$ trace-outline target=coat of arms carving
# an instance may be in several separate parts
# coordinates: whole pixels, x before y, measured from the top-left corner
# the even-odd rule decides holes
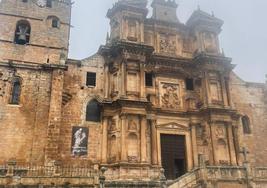
[[[164,84],[162,87],[163,91],[161,100],[162,104],[162,107],[165,108],[179,109],[180,105],[179,92],[179,85],[175,84]]]

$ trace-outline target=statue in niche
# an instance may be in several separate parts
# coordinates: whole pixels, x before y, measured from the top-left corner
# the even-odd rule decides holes
[[[137,130],[137,125],[135,121],[134,120],[130,120],[129,122],[128,129],[131,130]]]
[[[162,98],[162,107],[168,108],[172,108],[177,109],[180,107],[180,101],[178,95],[178,85],[169,84],[165,84],[164,83],[163,88],[165,91]]]
[[[117,130],[116,123],[116,119],[112,119],[110,125],[110,131],[114,131]]]
[[[225,136],[225,132],[223,127],[217,127],[215,131],[215,134],[216,138],[224,138]]]

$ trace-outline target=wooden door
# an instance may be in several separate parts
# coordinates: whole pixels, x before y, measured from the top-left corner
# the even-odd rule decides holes
[[[172,180],[177,178],[185,174],[186,170],[185,146],[185,136],[179,135],[173,135],[161,134],[161,155],[162,165],[165,170],[165,175],[167,179]]]

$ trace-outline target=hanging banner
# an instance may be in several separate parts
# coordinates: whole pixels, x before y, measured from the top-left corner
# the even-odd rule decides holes
[[[73,156],[82,156],[87,155],[88,151],[88,135],[89,131],[87,127],[73,127],[72,130],[72,146],[71,151]]]

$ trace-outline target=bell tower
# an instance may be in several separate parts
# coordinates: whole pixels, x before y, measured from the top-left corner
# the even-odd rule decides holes
[[[11,152],[7,154],[0,153],[0,161],[8,161],[11,157],[18,161],[27,163],[42,164],[57,160],[58,154],[58,139],[60,127],[64,73],[66,68],[65,62],[68,56],[71,10],[71,0],[0,0],[0,89],[1,93],[0,98],[0,105],[3,110],[3,118],[0,124],[5,125],[0,132],[0,137],[5,137],[5,142],[0,141],[4,151]],[[18,130],[17,134],[12,139],[8,139],[12,132],[11,130]],[[17,145],[11,149],[9,145]],[[18,122],[18,119],[24,120]]]
[[[0,3],[0,60],[2,61],[27,62],[41,64],[62,64],[67,57],[68,53],[68,43],[70,26],[71,6],[70,0],[6,0],[2,0]]]

